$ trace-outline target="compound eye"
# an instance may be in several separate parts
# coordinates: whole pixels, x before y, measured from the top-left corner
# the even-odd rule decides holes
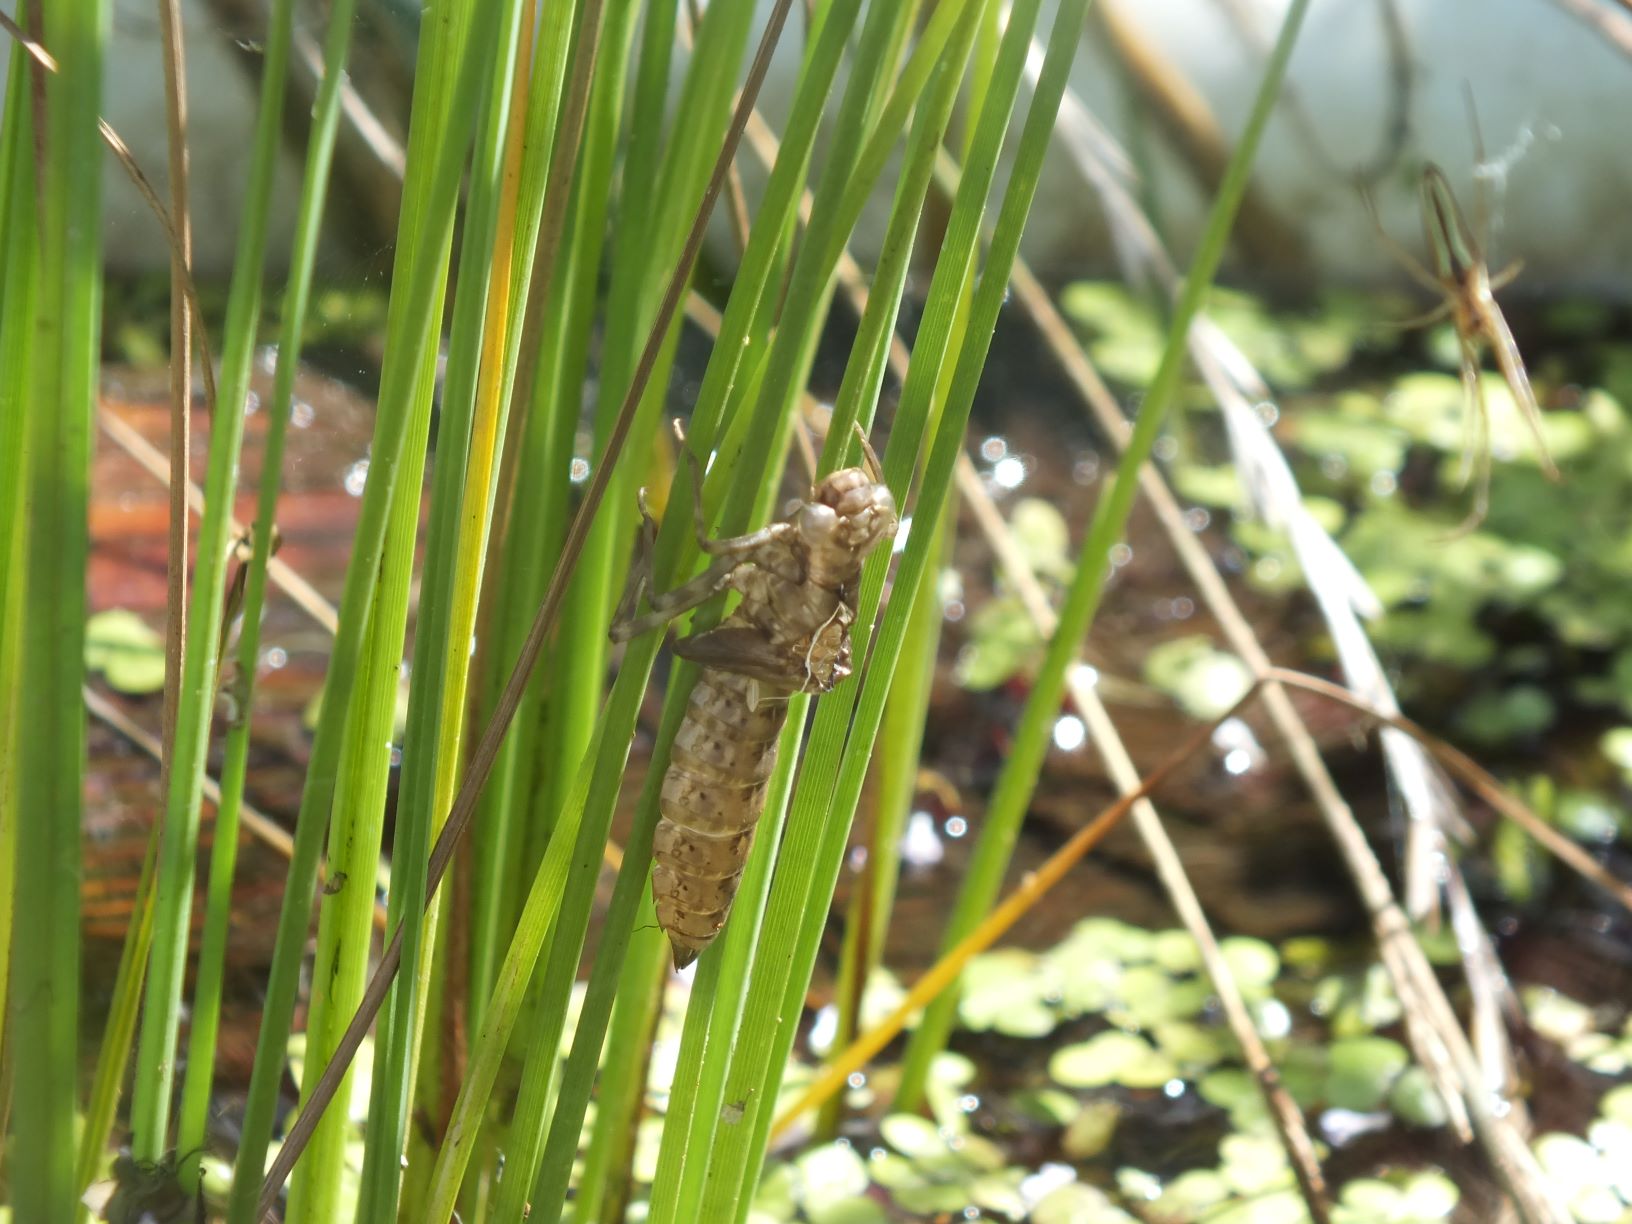
[[[838,513],[831,507],[817,503],[805,503],[799,510],[799,533],[808,540],[832,536],[838,525]]]

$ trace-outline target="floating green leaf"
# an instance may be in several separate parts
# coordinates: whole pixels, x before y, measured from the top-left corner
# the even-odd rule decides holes
[[[935,1123],[916,1115],[896,1113],[886,1116],[880,1124],[880,1133],[888,1143],[904,1156],[915,1161],[943,1156],[947,1150],[946,1142]]]
[[[1459,1194],[1454,1184],[1437,1171],[1422,1171],[1402,1179],[1358,1178],[1345,1184],[1333,1214],[1334,1224],[1427,1224],[1448,1218],[1458,1204]]]
[[[1068,581],[1075,567],[1069,557],[1069,529],[1064,515],[1054,503],[1037,498],[1023,498],[1016,502],[1009,513],[1009,523],[1014,542],[1030,566],[1037,574],[1060,581]]]
[[[1624,833],[1627,826],[1627,815],[1621,808],[1597,792],[1571,789],[1561,792],[1549,817],[1554,823],[1571,837],[1584,842],[1606,844],[1614,841]]]
[[[1113,1030],[1098,1035],[1085,1042],[1065,1047],[1055,1052],[1049,1063],[1049,1075],[1057,1082],[1067,1087],[1080,1088],[1102,1087],[1117,1083],[1132,1088],[1156,1088],[1176,1077],[1178,1070],[1172,1059],[1137,1035]]]
[[[1128,1028],[1148,1029],[1161,1022],[1188,1018],[1199,1014],[1206,1005],[1211,993],[1209,983],[1200,977],[1174,978],[1152,965],[1138,965],[1125,971],[1116,985],[1116,999],[1106,1010],[1107,1019]]]
[[[1134,1224],[1134,1218],[1115,1205],[1102,1190],[1079,1183],[1071,1183],[1052,1190],[1033,1208],[1029,1218],[1033,1224]]]
[[[1262,940],[1243,936],[1228,936],[1220,942],[1221,951],[1239,987],[1248,994],[1266,991],[1280,974],[1280,957],[1273,946]]]
[[[1304,452],[1317,461],[1339,459],[1347,468],[1363,473],[1398,472],[1403,465],[1409,439],[1405,432],[1385,421],[1360,417],[1353,406],[1353,397],[1343,397],[1333,412],[1303,411],[1289,417],[1289,431],[1292,438]]]
[[[1625,777],[1632,780],[1632,727],[1618,727],[1605,732],[1598,741],[1601,753],[1620,769]]]
[[[1623,1084],[1609,1090],[1600,1101],[1600,1112],[1603,1117],[1632,1126],[1632,1084]]]
[[[1335,974],[1322,979],[1317,986],[1310,1006],[1317,1016],[1327,1017],[1334,1037],[1360,1036],[1396,1022],[1401,1018],[1402,1009],[1386,971],[1379,965],[1372,965],[1358,973]]]
[[[1214,1065],[1235,1053],[1237,1049],[1235,1042],[1227,1031],[1187,1021],[1171,1021],[1155,1024],[1152,1034],[1158,1046],[1172,1059],[1188,1071],[1203,1069]]]
[[[1059,998],[1063,988],[1056,964],[1021,949],[1002,949],[974,957],[965,970],[958,1017],[964,1026],[975,1031],[995,1031],[1018,1037],[1040,1037],[1052,1031],[1058,1022],[1059,1015],[1051,1000]]]
[[[86,669],[103,672],[110,687],[116,691],[130,695],[143,695],[162,691],[164,684],[165,661],[163,639],[135,613],[124,609],[114,609],[91,615],[86,624],[84,654]]]
[[[1521,988],[1520,996],[1529,1023],[1538,1033],[1563,1046],[1584,1034],[1597,1032],[1597,1024],[1592,1009],[1552,988],[1533,986]]]
[[[1286,1163],[1285,1154],[1277,1137],[1227,1135],[1220,1143],[1220,1171],[1233,1192],[1245,1196],[1260,1195],[1291,1182],[1292,1174]]]
[[[968,639],[957,660],[955,674],[960,686],[978,691],[994,688],[1033,664],[1041,652],[1043,640],[1021,602],[1016,596],[1002,595],[989,600],[974,611],[968,621]]]
[[[871,1180],[866,1164],[848,1143],[842,1141],[823,1145],[801,1155],[795,1163],[799,1186],[798,1198],[806,1213],[813,1220],[832,1221],[853,1219],[845,1205],[866,1192]]]
[[[1148,683],[1173,697],[1188,714],[1200,720],[1216,719],[1236,704],[1252,685],[1251,675],[1245,664],[1235,655],[1219,649],[1203,634],[1169,640],[1151,649],[1144,662],[1144,674]]]
[[[1449,1117],[1444,1101],[1427,1072],[1422,1067],[1410,1066],[1402,1073],[1389,1091],[1388,1100],[1389,1107],[1398,1118],[1409,1125],[1430,1129],[1442,1127],[1447,1123]]]
[[[1225,1177],[1217,1171],[1209,1169],[1194,1169],[1181,1174],[1168,1183],[1155,1203],[1156,1212],[1163,1217],[1188,1220],[1206,1216],[1209,1212],[1230,1197],[1231,1188]]]
[[[1240,1067],[1224,1067],[1205,1073],[1198,1082],[1198,1091],[1203,1099],[1228,1113],[1232,1127],[1239,1133],[1259,1133],[1269,1126],[1270,1120],[1260,1089],[1250,1073]]]
[[[1396,1079],[1409,1064],[1409,1055],[1399,1043],[1382,1037],[1354,1037],[1333,1042],[1328,1051],[1328,1073],[1325,1091],[1326,1103],[1332,1107],[1363,1111],[1375,1110],[1386,1099]]]
[[[1193,463],[1187,463],[1177,467],[1172,475],[1175,490],[1188,501],[1217,509],[1233,509],[1246,505],[1244,491],[1234,464],[1212,466]]]
[[[1021,1091],[1013,1098],[1013,1104],[1022,1115],[1045,1125],[1064,1127],[1071,1123],[1085,1107],[1075,1096],[1058,1088],[1045,1087]]]
[[[1156,933],[1153,950],[1153,958],[1158,966],[1170,973],[1177,974],[1198,971],[1201,966],[1199,950],[1192,936],[1184,929],[1170,929]]]
[[[1122,1108],[1117,1102],[1106,1099],[1086,1102],[1066,1128],[1060,1139],[1061,1151],[1075,1162],[1087,1162],[1099,1157],[1110,1145],[1122,1116]]]

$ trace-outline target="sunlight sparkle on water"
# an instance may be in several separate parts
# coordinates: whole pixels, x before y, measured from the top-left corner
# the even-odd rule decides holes
[[[989,436],[981,442],[979,449],[982,458],[988,462],[995,463],[1007,454],[1007,445],[1006,440],[998,436]]]
[[[1028,1208],[1034,1207],[1052,1192],[1076,1181],[1075,1169],[1063,1163],[1049,1162],[1043,1164],[1036,1172],[1024,1178],[1019,1187],[1020,1193]]]
[[[1292,1028],[1292,1018],[1290,1010],[1279,999],[1269,998],[1259,1003],[1256,1008],[1256,1021],[1258,1029],[1264,1037],[1274,1039],[1282,1038],[1290,1035]]]
[[[304,401],[296,401],[291,405],[290,416],[290,421],[296,428],[303,429],[307,428],[315,421],[315,409],[311,404]]]
[[[368,457],[356,461],[347,468],[343,478],[343,485],[347,493],[354,497],[360,497],[365,489],[370,463]]]
[[[947,836],[955,839],[960,838],[968,831],[968,825],[966,820],[960,816],[952,816],[947,819],[944,826]]]
[[[1011,455],[1001,459],[994,465],[992,476],[993,482],[1005,490],[1012,490],[1019,487],[1026,479],[1026,466],[1022,460]]]
[[[838,1008],[830,1003],[819,1009],[813,1020],[808,1039],[808,1044],[812,1051],[818,1054],[824,1054],[831,1047],[837,1035],[838,1023]]]
[[[1170,1099],[1176,1099],[1185,1093],[1185,1083],[1183,1079],[1175,1078],[1166,1082],[1163,1086],[1163,1093]]]
[[[936,830],[933,816],[925,810],[916,810],[911,813],[901,844],[901,857],[907,864],[918,867],[932,866],[940,862],[944,856],[944,845]]]
[[[1238,717],[1231,717],[1219,725],[1212,735],[1212,744],[1223,756],[1223,768],[1232,775],[1241,776],[1265,761],[1266,753],[1248,724]]]
[[[1087,737],[1086,727],[1082,720],[1076,716],[1067,714],[1059,718],[1054,726],[1053,737],[1056,747],[1065,752],[1074,751],[1082,747]]]
[[[280,647],[271,647],[264,652],[262,662],[270,670],[279,670],[287,664],[288,658],[286,651]]]
[[[586,459],[575,456],[569,466],[569,477],[572,483],[581,484],[588,479],[590,472],[590,465]]]

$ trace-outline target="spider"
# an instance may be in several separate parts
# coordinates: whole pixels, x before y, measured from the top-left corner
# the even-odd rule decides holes
[[[1540,410],[1521,354],[1494,295],[1518,276],[1523,263],[1516,260],[1492,275],[1477,236],[1461,210],[1442,168],[1428,161],[1422,168],[1418,195],[1430,265],[1426,266],[1385,232],[1371,194],[1362,187],[1361,196],[1382,241],[1413,279],[1443,299],[1432,310],[1401,323],[1401,327],[1425,326],[1449,318],[1457,338],[1461,382],[1470,429],[1464,452],[1460,480],[1465,485],[1477,463],[1478,480],[1472,510],[1451,535],[1459,536],[1477,527],[1488,511],[1491,467],[1489,414],[1480,377],[1484,347],[1492,348],[1498,367],[1535,438],[1543,471],[1551,481],[1560,479],[1542,432]],[[1477,165],[1487,164],[1475,118],[1473,124]],[[1482,191],[1479,216],[1484,216]]]

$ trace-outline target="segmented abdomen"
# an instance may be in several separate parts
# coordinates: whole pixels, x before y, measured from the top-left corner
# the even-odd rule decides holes
[[[750,710],[749,690],[754,681],[709,667],[703,671],[691,694],[661,789],[659,823],[654,835],[653,893],[659,922],[671,940],[676,968],[689,964],[716,937],[729,912],[750,849],[787,708],[785,700],[766,701],[763,684],[758,705]]]

